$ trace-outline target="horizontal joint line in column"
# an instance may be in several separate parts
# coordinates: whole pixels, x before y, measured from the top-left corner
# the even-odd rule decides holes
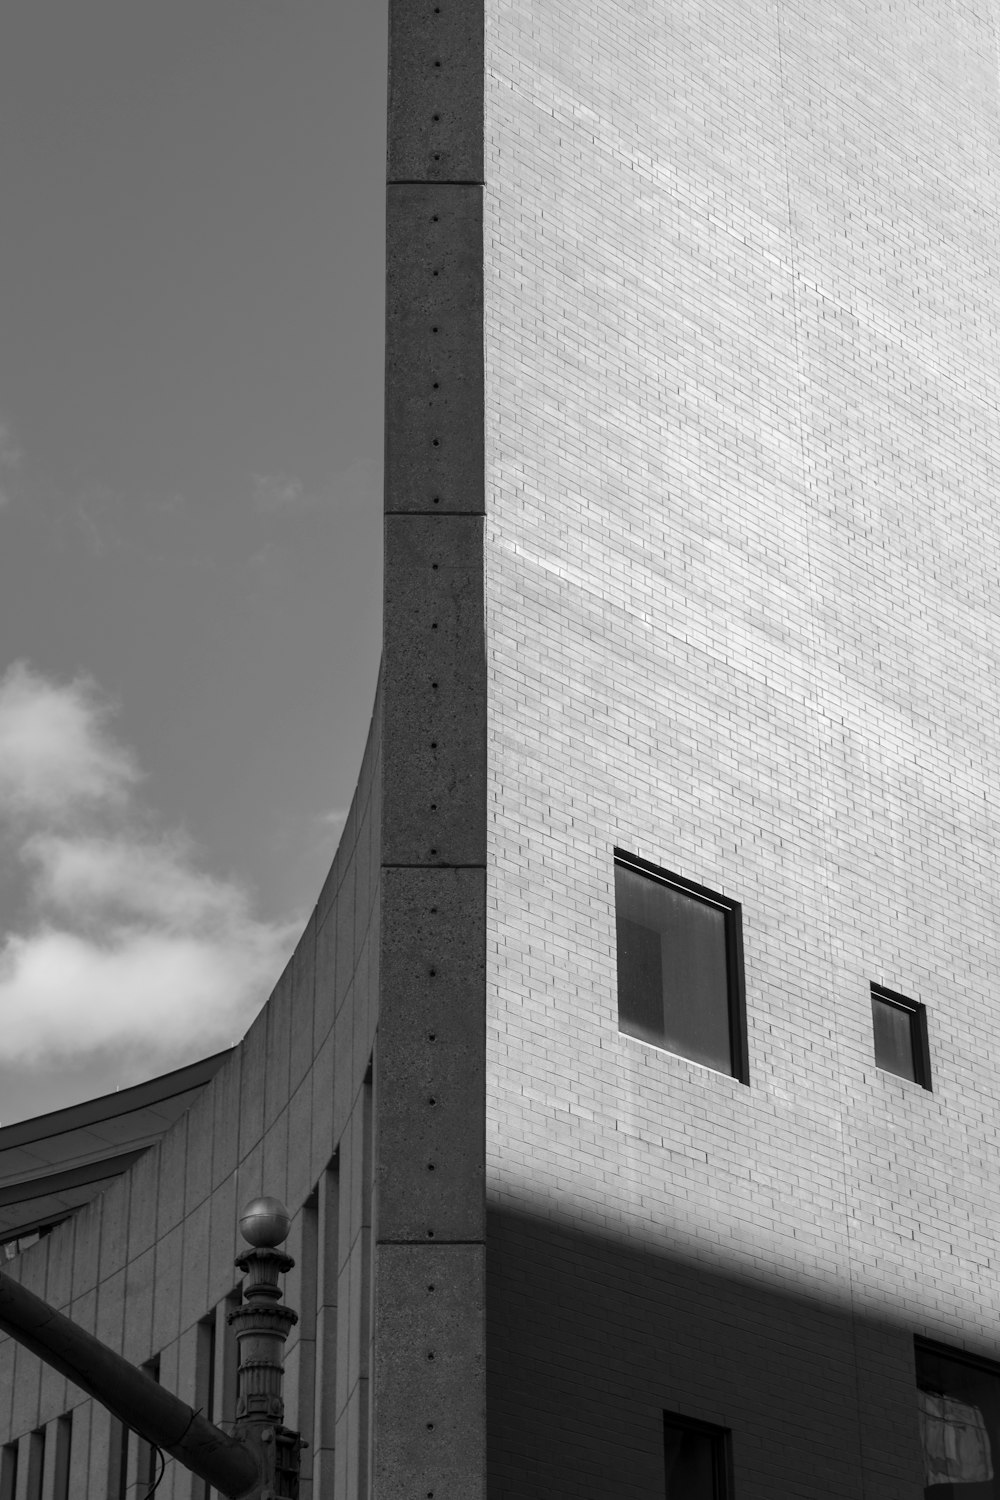
[[[380,869],[439,869],[486,869],[486,861],[473,863],[446,862],[426,863],[383,863]]]
[[[376,1240],[376,1245],[394,1245],[417,1246],[432,1250],[445,1245],[458,1246],[481,1245],[485,1244],[485,1238],[477,1239],[437,1239],[430,1241],[423,1239],[380,1239]]]
[[[471,179],[391,179],[386,182],[387,187],[398,186],[424,186],[433,187],[456,186],[474,186],[485,187],[485,180]]]

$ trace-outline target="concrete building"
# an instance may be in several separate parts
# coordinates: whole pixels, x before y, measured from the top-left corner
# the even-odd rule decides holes
[[[1000,516],[994,496],[1000,438],[1000,16],[982,1],[628,0],[395,0],[391,24],[388,219],[385,643],[375,716],[355,801],[333,868],[290,966],[248,1035],[169,1130],[103,1191],[7,1268],[217,1418],[230,1400],[237,1207],[260,1190],[284,1197],[294,1214],[288,1299],[302,1313],[286,1363],[290,1422],[309,1440],[302,1493],[320,1500],[708,1500],[907,1500],[1000,1495],[1000,1266],[995,1154],[1000,1133],[1000,953],[997,784]],[[3,1500],[102,1500],[142,1493],[137,1464],[109,1417],[9,1343],[0,1349]],[[171,1468],[157,1498],[200,1496],[195,1480]]]

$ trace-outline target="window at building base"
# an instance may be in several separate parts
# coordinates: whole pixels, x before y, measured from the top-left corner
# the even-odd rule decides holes
[[[927,1089],[931,1088],[930,1065],[925,1007],[921,1003],[872,983],[871,992],[875,1061],[878,1068],[915,1082]]]
[[[732,1500],[730,1434],[727,1429],[672,1413],[664,1413],[665,1500]]]
[[[625,852],[615,850],[615,882],[619,1027],[622,1032],[721,1072],[748,1082],[746,1023],[743,976],[741,905]]]
[[[1000,1500],[1000,1365],[919,1338],[915,1343],[918,1422],[923,1462],[926,1500]]]

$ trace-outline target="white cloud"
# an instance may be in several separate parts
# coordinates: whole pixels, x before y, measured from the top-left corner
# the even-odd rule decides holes
[[[123,804],[140,775],[132,754],[114,741],[107,729],[108,711],[100,700],[93,683],[82,678],[69,685],[56,684],[32,671],[25,663],[15,663],[0,680],[0,811],[54,820],[82,808]]]
[[[18,813],[6,826],[7,840],[28,874],[32,918],[0,938],[0,1058],[32,1065],[99,1052],[143,1052],[147,1061],[192,1056],[229,1044],[245,1028],[269,992],[291,948],[297,927],[257,919],[243,887],[204,872],[191,842],[178,834],[150,835],[150,818],[135,803],[139,772],[134,756],[110,735],[107,710],[92,683],[58,684],[19,664],[0,679],[0,794]]]
[[[167,931],[214,932],[227,927],[239,927],[249,922],[247,896],[236,885],[213,878],[196,868],[194,852],[188,843],[178,838],[152,843],[130,833],[123,836],[62,836],[43,834],[27,839],[21,853],[35,869],[35,897],[40,906],[74,915],[77,922],[152,921]]]
[[[26,936],[10,935],[0,949],[0,1013],[3,1019],[2,1051],[6,1059],[34,1063],[65,1057],[78,1059],[82,1052],[141,1048],[149,1056],[174,1054],[183,1047],[192,1057],[226,1045],[243,1032],[276,977],[288,949],[266,926],[250,924],[243,932],[234,930],[203,938],[137,927],[114,930],[100,941],[65,930],[43,927]]]

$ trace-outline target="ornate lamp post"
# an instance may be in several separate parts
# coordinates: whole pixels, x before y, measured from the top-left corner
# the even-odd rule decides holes
[[[283,1426],[284,1410],[282,1387],[284,1345],[298,1314],[282,1303],[278,1277],[292,1269],[295,1261],[277,1247],[287,1238],[291,1220],[283,1204],[274,1197],[260,1197],[247,1205],[240,1219],[240,1232],[251,1248],[236,1258],[235,1264],[245,1275],[242,1304],[229,1314],[229,1323],[234,1327],[239,1349],[239,1362],[235,1437],[257,1454],[264,1482],[259,1500],[296,1500],[298,1492],[299,1452],[304,1445],[298,1434]]]
[[[284,1206],[274,1198],[260,1198],[248,1205],[241,1219],[241,1231],[251,1248],[235,1261],[248,1277],[243,1303],[228,1319],[235,1326],[240,1355],[235,1432],[224,1432],[110,1348],[7,1275],[0,1272],[0,1332],[10,1335],[110,1410],[114,1416],[232,1500],[297,1500],[301,1438],[283,1425],[282,1350],[289,1331],[298,1319],[296,1313],[281,1303],[277,1276],[293,1268],[294,1260],[276,1248],[287,1236],[290,1220]]]

